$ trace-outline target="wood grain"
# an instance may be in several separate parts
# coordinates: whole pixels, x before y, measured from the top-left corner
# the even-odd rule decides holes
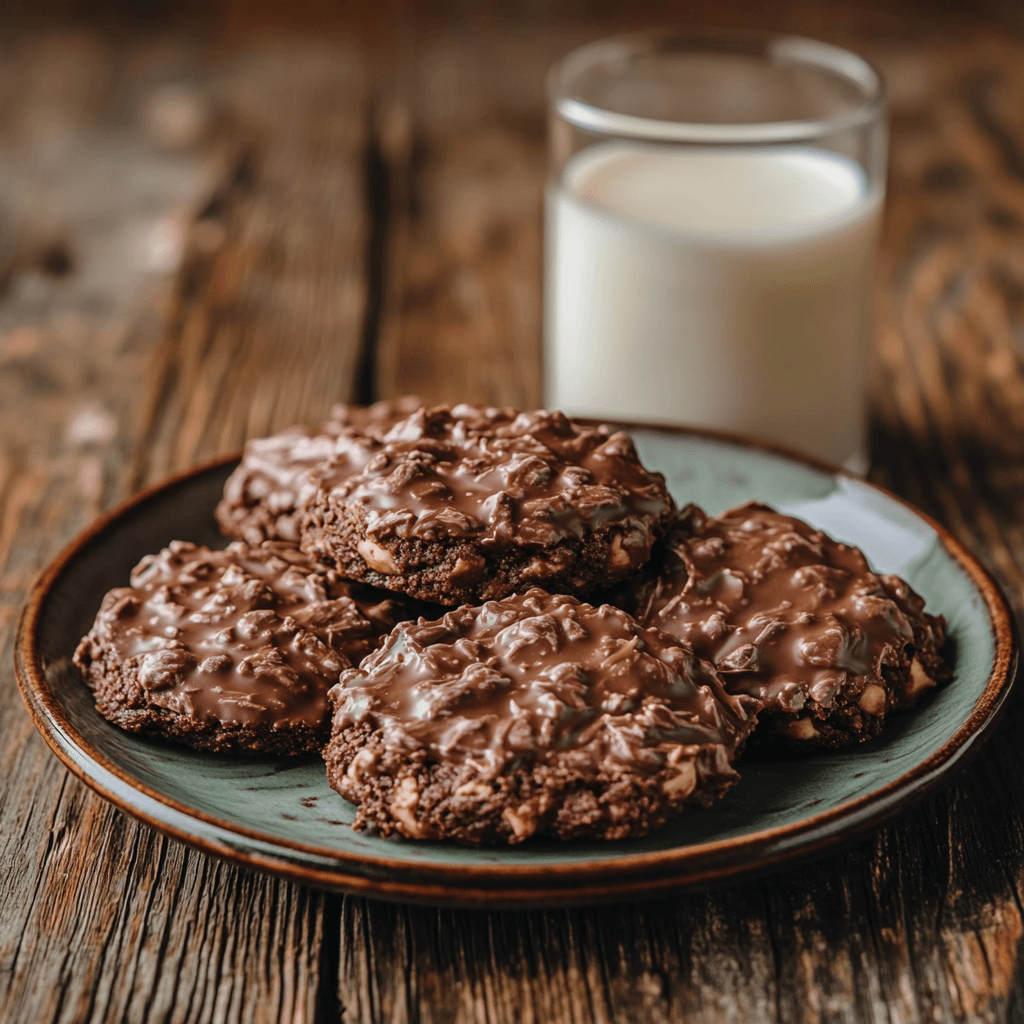
[[[376,389],[383,398],[411,393],[436,402],[474,401],[528,407],[540,405],[540,334],[541,200],[546,171],[546,130],[542,86],[545,69],[580,38],[580,33],[538,32],[533,24],[518,28],[518,38],[510,38],[471,16],[440,29],[428,23],[416,24],[396,44],[401,71],[380,111],[378,133],[382,171],[388,187],[388,239],[385,282],[376,355]]]
[[[253,430],[298,417],[286,404],[308,379],[310,409],[325,410],[357,356],[362,316],[361,81],[358,66],[341,51],[305,50],[307,76],[279,73],[295,55],[254,51],[208,65],[202,82],[203,49],[140,42],[128,51],[90,33],[29,38],[4,54],[1,183],[5,200],[6,292],[0,311],[0,711],[4,739],[0,749],[0,1018],[7,1020],[313,1020],[320,1006],[324,896],[217,863],[166,840],[115,812],[59,768],[24,716],[13,680],[11,642],[16,612],[33,575],[68,538],[129,487],[220,447],[237,447],[249,426],[249,408],[260,408]],[[160,104],[177,103],[197,117],[254,122],[260,84],[273,88],[284,137],[297,130],[321,163],[291,150],[318,178],[297,213],[286,202],[295,179],[283,158],[243,162],[236,138],[258,137],[260,125],[225,130],[226,150],[153,131]],[[319,102],[348,117],[315,137],[294,115]],[[311,262],[302,251],[304,238],[332,207],[331,246]],[[273,371],[282,401],[261,400],[254,364]],[[269,266],[287,285],[279,297],[252,277]],[[248,366],[254,386],[244,387],[231,377],[236,365]],[[201,278],[204,303],[188,302],[193,274]],[[211,402],[223,379],[236,398]],[[302,345],[285,355],[293,331],[302,329]],[[212,233],[213,210],[227,224]],[[194,325],[216,324],[213,338]]]
[[[238,447],[246,437],[264,435],[305,419],[315,422],[325,418],[332,402],[356,399],[355,386],[363,353],[368,288],[367,263],[370,235],[363,171],[367,150],[367,104],[364,75],[356,53],[337,44],[277,46],[247,52],[243,58],[224,57],[204,99],[217,119],[222,153],[220,181],[192,217],[169,320],[150,375],[134,459],[133,485]]]
[[[296,420],[316,421],[336,398],[418,392],[427,397],[532,404],[539,400],[540,207],[545,169],[542,69],[582,39],[673,12],[653,4],[640,13],[578,4],[501,6],[489,15],[469,5],[453,14],[386,4],[376,13],[331,11],[330,38],[310,38],[309,24],[327,8],[311,1],[278,23],[279,7],[232,4],[202,32],[38,28],[7,39],[0,63],[0,833],[0,1019],[14,1021],[644,1021],[1002,1021],[1023,1019],[1024,773],[1019,756],[1020,700],[986,750],[958,781],[899,823],[796,872],[648,904],[498,914],[402,907],[329,896],[219,864],[134,824],[69,777],[35,734],[14,689],[10,645],[16,614],[33,574],[98,511],[148,480]],[[887,74],[893,115],[890,194],[878,280],[872,476],[944,521],[988,563],[1020,613],[1024,610],[1024,80],[1019,18],[996,3],[985,17],[955,5],[782,3],[770,9],[733,0],[694,19],[798,28],[862,48]]]

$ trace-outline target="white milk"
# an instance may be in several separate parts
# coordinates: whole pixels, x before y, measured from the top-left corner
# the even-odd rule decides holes
[[[870,334],[868,310],[871,259],[881,208],[880,192],[868,194],[862,169],[854,162],[826,151],[788,147],[722,151],[645,147],[608,142],[573,156],[547,197],[546,405],[575,414],[686,423],[762,435],[837,462],[863,467],[865,449],[864,383]]]

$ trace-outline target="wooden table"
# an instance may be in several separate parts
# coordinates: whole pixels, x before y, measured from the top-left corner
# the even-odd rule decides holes
[[[106,5],[86,24],[73,3],[58,18],[6,21],[0,67],[0,1019],[7,1021],[538,1021],[1019,1021],[1023,993],[1024,777],[1017,705],[984,752],[956,782],[903,820],[801,871],[646,905],[494,914],[392,906],[317,892],[222,864],[164,838],[113,810],[65,771],[34,732],[14,687],[10,638],[32,576],[104,508],[157,478],[299,420],[318,421],[332,401],[418,393],[430,400],[471,399],[531,406],[539,401],[540,195],[546,166],[542,71],[571,46],[626,25],[613,4],[521,3],[437,13],[438,6],[235,3]],[[729,0],[687,21],[796,30],[858,47],[884,70],[893,107],[890,194],[878,279],[872,476],[943,521],[989,565],[1020,613],[1024,594],[1024,20],[1010,2],[984,5]],[[631,13],[628,24],[660,24],[680,14],[672,5]]]

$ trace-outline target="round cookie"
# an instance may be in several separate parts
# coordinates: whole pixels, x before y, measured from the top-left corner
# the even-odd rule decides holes
[[[762,701],[768,734],[759,729],[758,738],[774,735],[801,746],[840,746],[869,739],[881,730],[887,711],[910,706],[920,695],[951,676],[939,652],[945,641],[945,619],[925,613],[923,599],[898,577],[874,574],[860,549],[839,543],[802,521],[751,502],[711,519],[693,504],[682,511],[654,566],[628,585],[620,603],[646,625],[660,629],[690,644],[699,656],[717,665],[730,693],[751,695]]]
[[[219,552],[177,540],[157,556],[147,556],[131,574],[131,586],[108,592],[94,624],[75,652],[74,661],[94,694],[99,713],[124,729],[160,735],[188,745],[217,752],[240,750],[292,754],[318,749],[329,735],[330,711],[327,692],[343,670],[368,655],[387,631],[410,612],[391,596],[362,585],[348,583],[292,546],[269,541],[257,548],[238,542]]]
[[[216,517],[222,533],[256,545],[267,539],[278,539],[297,544],[304,497],[308,495],[307,473],[312,467],[348,451],[350,465],[362,465],[359,455],[361,439],[368,434],[383,434],[398,420],[414,412],[422,404],[418,398],[406,397],[397,400],[380,402],[366,408],[339,404],[334,406],[328,419],[318,432],[298,425],[269,437],[250,440],[246,445],[241,462],[226,482],[223,497],[216,510]]]
[[[585,595],[599,585],[628,576],[648,560],[652,546],[676,510],[661,475],[644,469],[628,436],[611,428],[579,425],[557,412],[530,412],[461,405],[421,410],[394,425],[386,435],[367,441],[372,457],[357,467],[347,452],[309,472],[315,492],[308,500],[300,537],[303,549],[337,566],[343,575],[448,606],[497,599],[538,585],[552,592]]]
[[[346,671],[330,694],[335,707],[332,736],[323,753],[331,786],[359,807],[354,826],[421,839],[452,839],[466,844],[518,843],[535,834],[610,839],[644,835],[691,805],[708,805],[739,778],[730,765],[753,727],[758,703],[749,697],[729,697],[713,668],[669,636],[640,626],[624,611],[534,589],[526,594],[449,612],[437,622],[401,623],[359,668]]]

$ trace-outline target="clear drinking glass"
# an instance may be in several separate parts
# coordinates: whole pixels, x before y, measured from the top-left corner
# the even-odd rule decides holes
[[[851,52],[812,40],[778,36],[699,37],[650,32],[593,43],[566,56],[549,77],[552,174],[546,198],[545,404],[578,415],[693,424],[768,437],[852,468],[865,469],[865,382],[871,334],[869,307],[872,263],[884,195],[887,138],[882,81],[872,66]]]

